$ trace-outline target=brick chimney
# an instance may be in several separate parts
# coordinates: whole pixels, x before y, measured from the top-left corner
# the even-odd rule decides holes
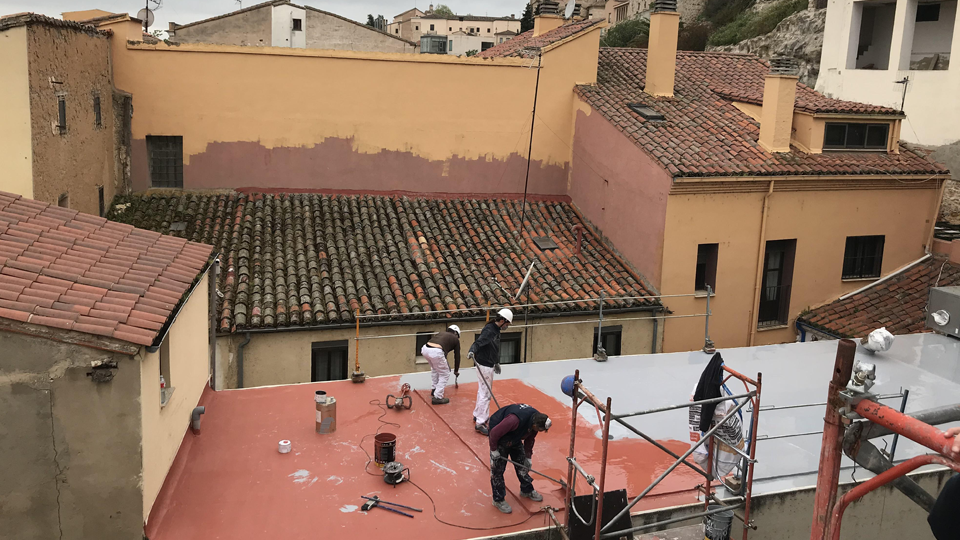
[[[563,25],[563,19],[559,14],[559,2],[552,0],[541,0],[535,9],[533,35],[538,36],[559,27]]]
[[[655,0],[654,9],[650,16],[649,39],[645,83],[645,92],[653,96],[670,97],[674,96],[674,89],[679,22],[679,16],[676,0]]]
[[[769,152],[789,152],[792,132],[792,125],[795,101],[796,87],[799,69],[795,59],[779,56],[771,60],[771,70],[765,77],[760,126],[759,145]]]

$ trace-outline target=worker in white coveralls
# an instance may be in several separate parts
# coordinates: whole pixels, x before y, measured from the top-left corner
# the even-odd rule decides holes
[[[450,370],[446,356],[451,350],[455,354],[455,365],[459,367],[460,359],[460,328],[456,325],[450,325],[446,330],[431,337],[427,343],[421,348],[421,354],[429,363],[431,370],[432,392],[432,404],[436,405],[449,403],[449,398],[444,397],[444,393],[450,374]]]
[[[470,348],[467,356],[473,361],[482,380],[478,382],[478,391],[475,409],[473,414],[476,431],[487,436],[489,431],[487,425],[490,415],[489,406],[492,395],[493,375],[501,373],[500,362],[500,344],[501,332],[511,325],[514,316],[510,309],[504,308],[499,311],[495,320],[486,324]],[[459,371],[459,360],[455,365],[455,376]]]

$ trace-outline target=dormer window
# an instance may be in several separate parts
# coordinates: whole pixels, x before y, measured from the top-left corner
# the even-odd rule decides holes
[[[844,123],[827,122],[825,126],[824,143],[824,150],[857,150],[886,151],[890,124]]]

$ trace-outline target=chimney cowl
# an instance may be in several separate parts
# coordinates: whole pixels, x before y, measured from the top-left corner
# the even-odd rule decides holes
[[[791,57],[778,55],[773,57],[770,61],[770,74],[774,75],[799,76],[799,66],[797,60]]]
[[[559,2],[554,0],[541,0],[536,9],[536,15],[557,15],[559,12]]]
[[[653,8],[653,12],[677,12],[677,0],[655,0]]]

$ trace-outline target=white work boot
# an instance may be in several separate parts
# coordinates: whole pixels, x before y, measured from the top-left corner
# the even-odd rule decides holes
[[[510,505],[505,501],[493,501],[493,506],[494,506],[503,513],[508,514],[512,513],[512,509]]]
[[[535,490],[530,491],[532,492],[527,493],[521,492],[520,496],[524,498],[528,498],[534,501],[539,502],[543,500],[542,495]]]

